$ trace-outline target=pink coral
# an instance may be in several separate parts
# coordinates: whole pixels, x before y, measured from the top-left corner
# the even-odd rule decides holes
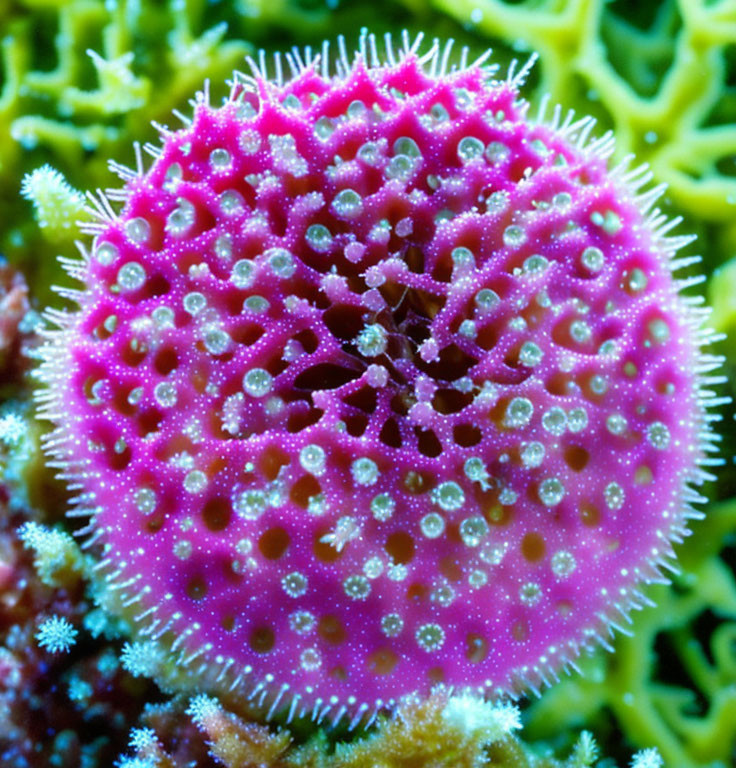
[[[293,77],[267,80],[264,62],[253,64],[254,78],[237,74],[228,101],[216,109],[199,93],[192,121],[177,133],[164,128],[151,169],[114,167],[127,183],[107,197],[125,202],[119,214],[100,196],[91,254],[68,269],[86,284],[76,314],[49,312],[59,326],[45,345],[43,413],[57,425],[47,444],[77,494],[74,516],[90,515],[89,533],[111,587],[140,623],[140,633],[172,648],[178,668],[207,690],[235,690],[260,707],[359,719],[410,692],[440,683],[495,694],[512,694],[550,682],[582,650],[604,640],[615,618],[644,601],[637,585],[659,579],[698,497],[688,484],[702,482],[705,451],[712,449],[701,374],[717,362],[699,351],[701,314],[678,292],[671,257],[689,238],[666,237],[672,225],[652,206],[662,189],[638,193],[650,177],[645,168],[607,167],[611,136],[588,142],[591,119],[530,119],[517,90],[525,72],[498,81],[485,61],[448,68],[449,47],[419,57],[414,45],[379,62],[373,38],[366,36],[352,65],[343,48],[331,76],[325,50],[320,62],[287,55]]]

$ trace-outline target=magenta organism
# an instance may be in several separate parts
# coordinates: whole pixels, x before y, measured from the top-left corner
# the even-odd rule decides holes
[[[124,609],[138,620],[140,637],[159,642],[199,690],[232,690],[267,710],[359,721],[407,693],[443,684],[499,697],[547,685],[645,600],[637,586],[658,580],[685,528],[715,442],[704,407],[713,399],[705,374],[719,362],[701,351],[703,311],[677,291],[675,251],[691,238],[667,236],[674,224],[652,207],[663,190],[639,191],[651,178],[645,167],[606,166],[614,144],[609,133],[591,142],[592,121],[554,111],[532,120],[518,90],[526,71],[499,79],[485,60],[450,65],[450,46],[418,55],[418,42],[379,58],[373,37],[364,35],[354,61],[341,49],[332,69],[327,57],[277,56],[275,80],[268,80],[264,58],[248,77],[237,72],[226,103],[212,107],[205,88],[181,131],[162,129],[150,169],[114,166],[125,187],[98,196],[92,246],[68,271],[84,283],[77,312],[48,312],[57,325],[44,347],[42,413],[57,425],[46,446],[76,493],[74,516],[89,516],[89,543]]]

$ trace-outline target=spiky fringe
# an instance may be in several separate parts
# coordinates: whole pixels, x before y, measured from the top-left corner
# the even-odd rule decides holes
[[[355,698],[312,698],[312,691],[292,692],[287,682],[279,686],[272,675],[256,676],[249,664],[240,668],[234,658],[202,659],[213,648],[208,643],[192,650],[186,641],[200,629],[199,624],[186,625],[183,615],[176,613],[166,619],[158,618],[158,604],[133,615],[139,636],[168,646],[177,678],[196,676],[206,689],[224,691],[265,714],[266,720],[281,715],[287,723],[304,718],[333,728],[344,722],[352,729],[371,726],[380,712],[395,709],[395,699],[359,703]],[[343,36],[337,38],[337,55],[331,58],[329,40],[315,53],[310,46],[283,54],[290,74],[285,74],[281,53],[274,53],[272,75],[264,51],[247,60],[252,76],[235,70],[228,102],[238,103],[245,93],[261,93],[264,80],[280,89],[307,72],[316,71],[324,78],[346,79],[355,61],[360,60],[370,69],[393,67],[412,56],[429,76],[437,77],[479,67],[492,84],[504,83],[517,90],[523,85],[537,58],[535,53],[520,68],[514,59],[503,81],[493,80],[499,66],[488,63],[490,49],[468,64],[469,49],[465,46],[453,62],[453,39],[442,45],[436,38],[426,52],[420,53],[423,33],[412,39],[406,30],[397,49],[389,32],[384,36],[382,57],[375,34],[362,30],[352,61]],[[708,500],[695,489],[715,477],[703,467],[720,467],[725,460],[707,454],[717,454],[720,437],[712,428],[722,417],[709,411],[730,402],[730,398],[717,396],[709,387],[725,384],[726,377],[706,375],[720,368],[725,359],[705,352],[708,346],[725,338],[704,326],[711,310],[702,306],[702,297],[679,297],[699,347],[695,393],[700,412],[698,430],[700,456],[693,471],[682,480],[680,513],[658,550],[641,566],[638,584],[670,584],[668,573],[677,573],[672,546],[691,533],[683,524],[705,516],[693,507]],[[69,428],[59,424],[65,411],[59,371],[71,365],[71,332],[77,317],[69,313],[47,308],[44,318],[59,330],[42,329],[41,363],[36,376],[46,388],[35,391],[38,416],[58,424],[42,443],[49,461],[71,490],[83,491],[91,475],[90,462],[75,455],[76,438]],[[633,584],[608,611],[599,613],[580,639],[567,641],[542,663],[513,670],[506,685],[488,684],[464,691],[499,700],[517,700],[527,692],[537,696],[560,680],[558,672],[582,674],[574,659],[599,647],[612,652],[611,638],[632,633],[618,622],[632,623],[631,613],[655,604]],[[610,179],[626,189],[645,218],[645,224],[673,273],[700,262],[700,256],[675,257],[676,252],[693,242],[695,236],[667,234],[682,222],[681,217],[668,218],[654,205],[667,188],[663,183],[641,192],[654,176],[646,163],[630,169],[634,156],[628,154],[608,172]],[[68,518],[87,518],[85,549],[97,548],[101,557],[93,569],[121,609],[144,604],[152,588],[140,585],[142,573],[120,582],[124,569],[107,556],[108,546],[99,544],[104,532],[94,525],[101,508],[94,493],[83,492],[73,498]],[[595,120],[587,116],[576,119],[572,109],[562,119],[562,106],[555,105],[548,120],[549,96],[542,97],[534,122],[552,128],[585,156],[609,161],[616,146],[611,130],[591,141]],[[128,196],[126,188],[88,194],[87,212],[94,220],[79,224],[83,232],[95,237],[118,218],[110,201],[125,202]],[[141,179],[146,171],[141,149],[156,160],[162,153],[156,145],[134,143],[135,169],[110,161],[109,167],[126,185]],[[73,278],[83,282],[90,256],[85,245],[77,242],[83,261],[62,260],[62,265]],[[193,109],[211,107],[208,81],[190,103]],[[82,304],[86,294],[82,291],[56,287],[58,295]],[[703,281],[703,275],[674,281],[680,292]],[[163,142],[173,134],[169,127],[153,123]],[[172,113],[188,128],[192,119],[176,110]],[[516,104],[525,112],[530,104],[521,98]]]

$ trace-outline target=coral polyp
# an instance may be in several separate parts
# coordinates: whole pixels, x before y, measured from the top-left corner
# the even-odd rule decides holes
[[[40,411],[57,425],[46,445],[76,495],[72,517],[89,517],[88,538],[118,609],[137,620],[140,642],[167,648],[181,684],[211,691],[231,691],[266,711],[361,721],[408,694],[442,684],[492,696],[512,696],[547,685],[646,601],[639,585],[660,580],[693,510],[714,443],[705,406],[717,400],[706,387],[717,359],[702,353],[704,311],[679,292],[674,253],[691,238],[667,234],[676,225],[653,207],[662,189],[643,190],[651,175],[629,159],[609,170],[612,136],[589,140],[594,121],[553,110],[531,119],[518,91],[527,69],[500,78],[485,57],[469,65],[466,52],[451,66],[450,45],[419,54],[419,40],[379,56],[374,37],[365,34],[352,61],[343,44],[332,68],[327,53],[276,57],[274,80],[267,77],[265,58],[251,63],[253,76],[236,73],[226,102],[215,108],[205,87],[182,131],[163,127],[150,169],[113,165],[125,186],[93,199],[96,222],[84,226],[95,240],[68,269],[86,288],[61,293],[79,303],[77,312],[48,311],[59,329],[47,332]]]

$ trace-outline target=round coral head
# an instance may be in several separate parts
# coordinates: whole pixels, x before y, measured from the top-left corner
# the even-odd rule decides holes
[[[90,513],[92,539],[119,603],[140,620],[142,634],[172,648],[177,665],[201,688],[238,690],[257,706],[357,717],[440,683],[499,696],[547,684],[583,649],[603,640],[613,620],[639,603],[638,584],[656,579],[689,515],[708,430],[699,393],[698,318],[671,276],[671,256],[684,239],[665,236],[670,227],[652,206],[660,190],[636,192],[648,179],[645,169],[607,168],[611,138],[589,142],[590,120],[528,118],[517,75],[500,80],[484,62],[447,69],[447,57],[435,49],[420,59],[412,48],[378,62],[369,36],[353,63],[338,57],[334,76],[326,63],[290,58],[294,77],[270,81],[256,64],[253,77],[236,76],[230,97],[218,108],[199,93],[191,122],[177,132],[164,129],[150,170],[117,168],[125,182],[118,214],[101,198],[91,251],[72,271],[87,284],[74,315],[51,314],[62,326],[45,345],[46,414],[58,425],[48,444],[79,493],[77,514]]]

